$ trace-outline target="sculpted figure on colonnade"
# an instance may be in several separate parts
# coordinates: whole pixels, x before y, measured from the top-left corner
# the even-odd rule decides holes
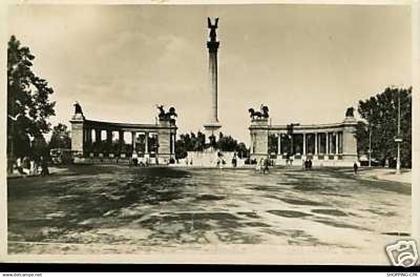
[[[83,115],[82,109],[80,104],[79,104],[77,100],[74,105],[75,109],[74,115],[75,114],[79,114]]]
[[[354,117],[354,108],[352,107],[348,107],[350,108],[347,108],[345,116],[348,117]]]

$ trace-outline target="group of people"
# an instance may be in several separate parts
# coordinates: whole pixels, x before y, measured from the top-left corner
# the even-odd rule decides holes
[[[19,174],[23,176],[37,176],[35,175],[45,176],[49,175],[49,172],[47,159],[42,156],[40,157],[39,161],[33,160],[32,160],[28,157],[26,156],[22,158],[20,157],[17,158],[15,163],[14,166],[14,170],[16,170],[18,174]]]
[[[268,158],[262,158],[257,162],[256,166],[256,170],[257,172],[265,174],[265,173],[269,173],[270,159]]]
[[[313,163],[311,159],[306,159],[308,160],[305,160],[303,164],[303,168],[306,170],[311,170],[312,168]]]
[[[143,160],[139,160],[139,157],[137,155],[133,155],[131,159],[130,160],[130,164],[128,165],[137,167],[138,166],[145,167],[149,166],[150,162],[149,163],[149,158],[144,159],[144,162]]]

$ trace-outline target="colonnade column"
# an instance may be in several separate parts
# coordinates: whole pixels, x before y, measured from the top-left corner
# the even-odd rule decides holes
[[[277,154],[280,155],[281,155],[281,133],[278,133],[278,149]]]
[[[99,143],[100,141],[101,143],[101,129],[95,129],[95,142]]]
[[[132,136],[132,141],[133,153],[135,152],[136,146],[136,132],[134,131],[131,132]]]
[[[105,131],[107,132],[107,141],[108,143],[112,143],[112,131],[110,130]]]
[[[147,132],[145,132],[145,154],[148,154],[149,152],[148,145],[148,141],[149,133]]]
[[[91,135],[91,130],[90,128],[86,128],[85,130],[86,136],[86,142],[89,146],[92,142]]]
[[[330,148],[329,145],[329,136],[328,132],[325,133],[326,137],[326,140],[325,151],[328,156]]]
[[[124,144],[124,131],[120,130],[119,131],[119,142],[120,144]]]
[[[306,155],[306,133],[303,133],[303,153],[301,154]]]
[[[317,133],[313,134],[315,135],[315,150],[314,153],[315,151],[314,155],[317,155],[318,153],[318,134]]]
[[[171,146],[172,144],[171,154],[175,154],[175,149],[176,135],[174,132],[171,137],[172,137],[172,139]]]
[[[254,151],[254,135],[251,131],[251,142],[250,146],[251,144],[250,150],[250,154],[253,154],[254,153],[253,149]]]
[[[119,153],[120,157],[123,153],[123,152],[125,149],[124,144],[125,146],[124,136],[124,132],[123,130],[119,130]]]
[[[338,155],[338,132],[335,132],[335,154]]]

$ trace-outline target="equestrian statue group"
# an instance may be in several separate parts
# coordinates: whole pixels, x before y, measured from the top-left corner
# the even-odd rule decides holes
[[[174,107],[170,107],[168,111],[169,112],[165,112],[164,107],[164,105],[156,105],[156,106],[159,111],[158,117],[160,121],[168,121],[174,124],[175,122],[175,118],[178,116]]]
[[[261,104],[260,109],[260,111],[256,111],[252,108],[249,108],[248,111],[250,114],[251,119],[267,119],[269,116],[269,110],[268,106]]]

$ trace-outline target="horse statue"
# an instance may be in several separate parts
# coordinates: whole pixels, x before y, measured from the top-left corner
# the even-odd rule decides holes
[[[269,110],[268,106],[262,105],[261,104],[260,111],[256,111],[252,108],[248,109],[249,114],[250,112],[250,116],[253,120],[256,119],[263,119],[261,118],[267,119],[269,116]]]
[[[345,115],[347,117],[354,117],[354,108],[352,107],[348,107],[350,108],[347,108]]]
[[[168,111],[169,112],[165,112],[164,107],[164,105],[156,105],[156,106],[159,111],[159,115],[158,113],[159,120],[164,121],[170,121],[171,123],[175,123],[175,117],[177,117],[177,115],[176,111],[174,107],[170,107]]]

